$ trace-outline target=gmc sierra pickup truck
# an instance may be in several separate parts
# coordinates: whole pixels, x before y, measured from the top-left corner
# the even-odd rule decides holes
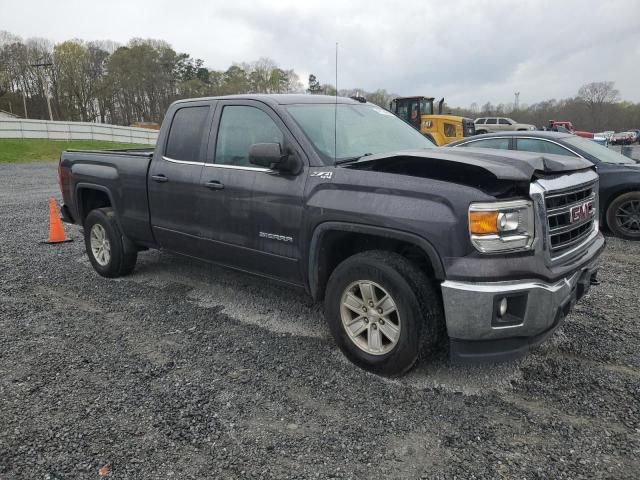
[[[439,149],[404,122],[380,107],[344,98],[304,95],[250,95],[177,101],[168,110],[154,151],[65,151],[59,164],[63,219],[83,226],[87,254],[97,273],[109,278],[133,272],[139,250],[159,248],[277,280],[285,287],[303,287],[316,301],[324,300],[324,315],[337,344],[348,358],[361,367],[378,374],[397,375],[409,370],[420,356],[428,356],[447,342],[453,361],[492,361],[520,356],[556,329],[578,299],[594,284],[604,241],[598,227],[598,177],[590,163],[582,159],[532,153],[462,149]]]

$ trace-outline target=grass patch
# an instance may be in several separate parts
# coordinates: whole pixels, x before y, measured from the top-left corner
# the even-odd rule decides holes
[[[146,148],[150,149],[155,148],[151,145],[120,143],[107,141],[87,140],[70,140],[24,139],[0,139],[0,163],[36,162],[57,160],[63,150],[70,149],[84,149],[97,150],[114,149],[137,148]]]

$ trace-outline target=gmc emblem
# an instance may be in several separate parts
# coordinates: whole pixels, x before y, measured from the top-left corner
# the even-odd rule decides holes
[[[579,205],[570,208],[570,217],[571,223],[580,222],[586,220],[592,216],[593,210],[593,201],[589,201]]]

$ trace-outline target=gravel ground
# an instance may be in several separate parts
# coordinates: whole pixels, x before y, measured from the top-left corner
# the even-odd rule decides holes
[[[107,280],[95,274],[86,258],[79,228],[66,226],[74,242],[52,246],[37,243],[47,236],[47,197],[59,195],[55,164],[3,165],[0,185],[0,478],[57,479],[99,478],[99,469],[108,466],[108,478],[403,478],[638,478],[640,467],[640,327],[638,323],[640,244],[609,238],[601,276],[602,284],[581,302],[558,333],[523,360],[494,366],[453,368],[443,359],[422,365],[398,381],[373,376],[351,366],[333,344],[318,308],[302,292],[161,252],[141,252],[135,274],[122,280]]]

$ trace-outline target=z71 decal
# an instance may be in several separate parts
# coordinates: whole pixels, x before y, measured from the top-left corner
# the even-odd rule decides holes
[[[310,176],[313,177],[318,177],[322,179],[331,179],[333,174],[333,172],[329,171],[322,171],[318,172],[312,172]]]

